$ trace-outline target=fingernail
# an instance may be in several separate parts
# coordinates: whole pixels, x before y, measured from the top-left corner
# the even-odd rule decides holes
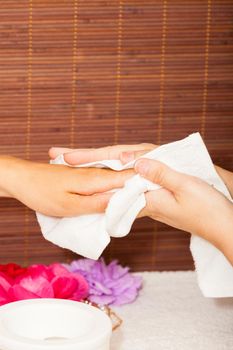
[[[136,162],[135,167],[136,172],[137,172],[142,175],[146,175],[148,173],[149,169],[149,162],[146,160],[140,160]]]
[[[127,163],[133,161],[134,159],[134,152],[122,152],[121,157],[122,155],[122,160]]]

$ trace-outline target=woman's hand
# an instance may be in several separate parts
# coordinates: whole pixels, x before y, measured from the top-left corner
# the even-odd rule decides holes
[[[104,212],[104,211],[112,194],[103,192],[109,191],[115,188],[123,187],[125,181],[134,174],[133,170],[129,170],[122,172],[115,172],[110,170],[93,168],[85,169],[80,169],[59,165],[42,164],[19,159],[12,157],[0,157],[0,196],[11,197],[17,199],[32,209],[44,214],[54,216],[73,216],[77,215]]]
[[[143,144],[129,145],[125,145],[109,146],[101,148],[93,149],[75,149],[77,150],[66,148],[52,147],[49,151],[49,155],[51,159],[55,159],[58,155],[63,154],[65,161],[71,165],[78,165],[91,162],[104,160],[109,159],[117,159],[121,160],[122,164],[125,164],[136,159],[146,153],[157,147],[156,145],[148,143],[141,143]]]
[[[222,251],[233,265],[233,204],[221,193],[205,182],[198,178],[180,173],[173,170],[164,164],[159,162],[145,159],[141,159],[136,162],[135,167],[136,172],[147,179],[163,187],[159,190],[148,192],[146,196],[147,205],[139,216],[148,216],[154,219],[180,229],[197,235],[209,241]]]
[[[55,159],[59,154],[64,154],[64,158],[67,163],[73,165],[78,165],[86,163],[108,159],[118,159],[124,164],[135,160],[142,156],[146,153],[158,147],[158,145],[147,143],[141,143],[143,144],[129,145],[123,145],[111,146],[95,149],[76,149],[62,148],[54,147],[49,150],[49,155],[51,159]],[[214,166],[219,175],[225,183],[233,198],[233,174],[230,172],[218,166]]]

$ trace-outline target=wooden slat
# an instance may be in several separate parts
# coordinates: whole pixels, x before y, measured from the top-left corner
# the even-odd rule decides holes
[[[47,150],[50,146],[95,147],[119,143],[137,143],[141,142],[164,143],[182,138],[195,131],[202,133],[214,161],[223,167],[233,170],[233,25],[233,4],[231,0],[81,0],[0,0],[0,131],[1,135],[0,152],[38,161],[48,162]],[[104,254],[108,260],[115,258],[137,270],[171,270],[192,268],[193,264],[189,250],[189,235],[148,219],[143,219],[135,223],[130,235],[123,239],[114,239]],[[14,261],[22,264],[70,260],[75,257],[72,253],[54,246],[42,238],[33,212],[14,200],[0,199],[0,263]]]

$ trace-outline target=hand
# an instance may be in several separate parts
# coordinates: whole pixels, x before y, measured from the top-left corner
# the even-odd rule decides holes
[[[78,165],[91,162],[104,160],[109,159],[117,159],[121,160],[122,164],[125,164],[136,159],[146,153],[157,147],[156,145],[147,143],[141,143],[143,144],[131,145],[123,145],[111,146],[95,149],[78,149],[74,150],[74,149],[54,147],[49,150],[49,155],[51,159],[55,159],[58,155],[63,154],[65,161],[71,165]]]
[[[147,143],[141,143],[143,144],[129,145],[124,145],[110,146],[97,149],[78,149],[74,150],[69,148],[64,148],[54,147],[49,150],[49,154],[50,158],[55,159],[59,154],[64,154],[64,158],[67,163],[71,165],[78,165],[91,162],[104,160],[105,159],[118,159],[124,164],[132,161],[142,156],[146,153],[158,147],[158,145]],[[233,174],[230,172],[218,166],[214,166],[219,175],[225,183],[233,198]]]
[[[225,196],[208,184],[200,179],[174,171],[166,165],[159,162],[145,159],[141,159],[136,162],[135,167],[136,172],[151,181],[162,186],[159,190],[148,192],[146,195],[147,204],[145,209],[141,212],[140,216],[148,216],[154,219],[180,229],[200,236],[209,241],[222,251],[233,265],[233,205]]]
[[[125,181],[135,173],[131,170],[120,172],[115,172],[110,170],[93,168],[85,169],[80,169],[59,165],[41,164],[23,160],[12,157],[0,157],[0,196],[11,197],[17,199],[32,209],[44,214],[52,216],[73,216],[77,215],[104,212],[111,195],[110,193],[101,193],[116,188],[123,187]]]

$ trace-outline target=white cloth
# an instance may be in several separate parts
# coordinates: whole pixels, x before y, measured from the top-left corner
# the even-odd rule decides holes
[[[140,292],[139,296],[134,303],[118,307],[113,306],[113,309],[123,320],[121,327],[113,332],[111,342],[111,350],[233,350],[233,298],[224,299],[219,300],[203,298],[197,286],[195,272],[190,271],[166,272],[156,272],[150,272],[136,273],[143,278],[143,288]]]
[[[144,192],[152,190],[156,190],[160,187],[137,175],[135,175],[125,183],[124,188],[117,190],[112,197],[106,210],[105,214],[87,215],[69,218],[60,218],[48,217],[41,214],[37,213],[37,217],[41,227],[42,232],[45,238],[61,247],[69,249],[79,254],[93,259],[97,259],[110,241],[110,237],[122,237],[128,234],[137,215],[146,204]],[[196,176],[202,179],[212,185],[230,199],[230,195],[226,187],[216,171],[206,148],[199,133],[195,133],[184,139],[179,141],[160,146],[142,157],[161,161],[177,171]],[[204,295],[210,297],[222,297],[233,296],[233,268],[221,252],[209,243],[201,238],[192,236],[190,248],[193,255],[197,272],[199,285]],[[134,161],[123,166],[119,160],[107,160],[83,165],[81,167],[107,167],[118,171],[134,167]],[[62,155],[53,162],[56,164],[66,164]]]

